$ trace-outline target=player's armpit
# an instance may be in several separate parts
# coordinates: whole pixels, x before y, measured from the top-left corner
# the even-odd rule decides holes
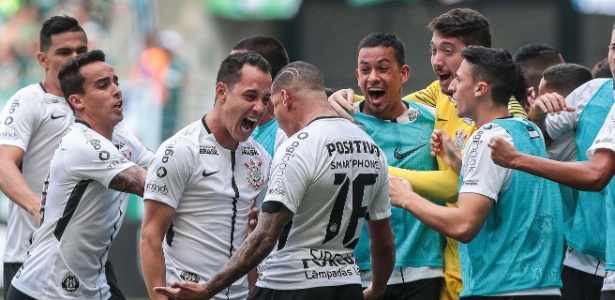
[[[147,173],[146,170],[138,166],[133,166],[117,174],[111,181],[109,185],[109,188],[119,191],[131,193],[142,197],[144,190],[144,184]]]

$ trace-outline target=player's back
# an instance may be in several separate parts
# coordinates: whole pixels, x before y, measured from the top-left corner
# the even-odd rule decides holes
[[[259,286],[276,289],[305,288],[361,283],[353,251],[358,240],[366,213],[378,220],[390,216],[390,206],[388,198],[388,175],[386,158],[382,151],[366,133],[351,122],[337,117],[317,119],[291,137],[276,151],[269,189],[264,202],[275,201],[281,202],[294,213],[288,234],[281,237],[277,249],[263,263],[260,268]]]

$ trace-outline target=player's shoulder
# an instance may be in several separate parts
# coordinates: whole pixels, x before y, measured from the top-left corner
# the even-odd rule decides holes
[[[37,103],[44,102],[45,100],[45,93],[40,84],[32,84],[18,90],[9,100],[6,104],[6,106],[11,106],[15,107],[15,105],[33,105]]]

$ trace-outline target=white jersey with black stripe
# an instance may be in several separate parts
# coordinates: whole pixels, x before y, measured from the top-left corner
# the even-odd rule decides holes
[[[372,221],[389,218],[391,214],[389,195],[388,173],[386,156],[367,133],[351,122],[339,117],[323,117],[315,120],[291,137],[276,150],[273,161],[269,187],[263,203],[263,209],[273,203],[281,203],[294,213],[292,221],[280,237],[277,248],[260,264],[257,286],[277,290],[288,290],[362,283],[353,250],[360,235],[366,213]]]
[[[45,92],[40,83],[36,83],[19,90],[6,104],[0,115],[0,145],[16,146],[25,152],[20,169],[29,187],[38,196],[42,190],[45,175],[49,167],[49,163],[56,147],[62,137],[68,132],[69,128],[74,122],[74,115],[65,99]],[[33,217],[28,212],[12,201],[8,202],[7,233],[3,261],[7,263],[21,263],[25,260],[31,234],[36,229]]]
[[[227,261],[245,239],[250,209],[255,200],[260,203],[265,190],[271,157],[265,149],[252,138],[240,143],[237,149],[233,151],[228,150],[219,145],[202,119],[185,127],[161,145],[156,154],[156,159],[147,175],[144,199],[162,202],[174,208],[175,212],[171,227],[163,243],[166,267],[166,282],[189,281],[203,283],[211,278]],[[248,293],[247,281],[244,277],[217,295],[213,299],[245,299]]]
[[[110,246],[123,222],[128,198],[128,194],[107,188],[111,181],[117,174],[136,164],[146,168],[154,157],[153,153],[145,148],[123,125],[118,125],[111,141],[102,136],[83,123],[75,123],[61,141],[57,148],[51,161],[43,192],[42,203],[43,225],[33,233],[33,243],[28,252],[28,257],[12,281],[12,285],[22,292],[36,299],[108,299],[110,295],[104,268]]]

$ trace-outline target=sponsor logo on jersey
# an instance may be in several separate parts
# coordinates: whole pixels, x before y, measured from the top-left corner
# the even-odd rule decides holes
[[[1,133],[0,134],[0,139],[5,140],[17,140],[19,136],[20,135],[16,132],[10,132],[6,131]]]
[[[207,172],[207,170],[205,170],[202,172],[202,176],[204,177],[208,177],[217,173],[219,172],[217,171],[211,172]]]
[[[216,147],[214,146],[200,146],[200,150],[199,152],[200,154],[211,155],[219,155]]]
[[[99,159],[103,161],[105,161],[109,159],[110,157],[110,153],[108,151],[104,150],[99,152]]]
[[[13,120],[14,119],[10,116],[6,118],[4,124],[7,125],[8,125],[12,124]]]
[[[352,141],[345,141],[330,143],[325,145],[330,158],[334,153],[343,154],[365,153],[374,154],[380,157],[380,148],[375,144],[365,140],[356,140]]]
[[[52,119],[56,119],[61,118],[67,116],[65,115],[55,115],[53,114],[49,117]]]
[[[168,193],[168,189],[167,185],[160,185],[155,182],[154,183],[150,183],[146,185],[146,191],[149,192],[153,193],[157,195],[162,195],[166,196]]]
[[[339,277],[359,276],[360,272],[356,262],[356,258],[352,252],[348,253],[333,253],[329,251],[314,249],[310,249],[310,255],[313,257],[309,259],[302,259],[302,264],[304,269],[304,275],[307,280],[322,279],[328,279]],[[312,269],[310,270],[305,270],[306,269]]]
[[[71,293],[77,291],[80,286],[79,279],[73,274],[66,274],[62,280],[61,285],[64,290]]]
[[[243,165],[247,168],[247,184],[256,190],[262,186],[265,182],[265,177],[262,173],[262,161],[255,162],[254,160],[250,159],[251,160]]]
[[[407,116],[408,118],[408,122],[412,122],[416,120],[421,114],[421,112],[417,109],[409,109],[408,112]]]
[[[367,128],[364,123],[357,121],[355,121],[355,125],[356,125],[362,130],[366,132],[367,132]]]
[[[260,155],[258,151],[252,146],[242,146],[241,149],[241,153],[242,155],[253,156],[258,156]]]
[[[124,158],[122,158],[118,160],[113,160],[107,167],[107,169],[112,169],[127,162]]]
[[[286,193],[282,186],[282,179],[277,179],[276,181],[269,185],[269,187],[267,191],[268,194],[284,196],[286,195]]]
[[[464,129],[460,129],[462,130],[457,130],[455,133],[454,143],[457,149],[461,151],[462,150],[466,140],[468,136]]]
[[[470,118],[466,118],[468,117],[464,118],[463,117],[463,121],[467,124],[469,125],[473,125],[474,124],[474,120],[473,120]]]
[[[93,146],[93,147],[95,150],[99,150],[101,148],[100,141],[100,140],[93,138],[93,136],[89,133],[86,131],[89,130],[85,128],[81,130],[81,132],[84,136],[86,138],[86,142]]]
[[[427,145],[429,143],[425,143],[423,144],[418,146],[405,152],[398,152],[398,150],[397,148],[395,149],[393,154],[396,159],[400,160],[405,158],[411,155]]]
[[[479,130],[473,136],[472,141],[470,141],[470,144],[466,147],[465,151],[470,151],[467,162],[464,161],[464,164],[468,163],[468,172],[471,172],[475,170],[477,162],[478,150],[481,144],[483,143],[481,139],[482,135],[485,131]]]
[[[464,180],[463,183],[463,185],[469,186],[473,186],[478,185],[478,180]]]
[[[162,178],[164,178],[167,174],[168,173],[165,167],[162,166],[158,168],[156,172],[157,177]]]
[[[180,277],[183,281],[187,281],[197,283],[200,281],[200,276],[197,274],[190,272],[186,271],[182,271],[181,275],[180,273]]]

